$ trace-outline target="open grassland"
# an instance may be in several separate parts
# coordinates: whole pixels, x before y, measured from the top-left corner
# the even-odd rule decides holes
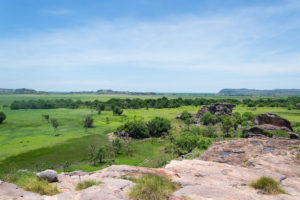
[[[68,170],[81,169],[87,171],[96,170],[105,166],[90,166],[87,159],[88,149],[89,145],[104,146],[110,144],[106,133],[112,132],[119,126],[129,120],[140,120],[148,121],[158,116],[170,119],[173,127],[171,132],[174,136],[179,133],[181,128],[185,126],[183,122],[174,118],[184,110],[195,114],[201,107],[189,106],[184,107],[159,109],[127,109],[122,113],[128,117],[114,116],[111,111],[104,111],[99,115],[93,110],[85,108],[75,109],[61,109],[11,110],[7,108],[2,109],[8,117],[4,123],[0,125],[0,167],[9,166],[19,169],[28,169],[37,170],[47,168],[61,169],[67,160],[71,165]],[[161,165],[167,160],[172,159],[172,155],[167,154],[163,150],[169,141],[166,139],[146,139],[144,140],[133,140],[131,144],[133,151],[131,155],[121,152],[115,159],[114,164],[124,164],[151,167],[156,167]],[[58,99],[63,98],[77,100],[92,100],[97,99],[101,101],[105,101],[113,97],[122,98],[157,98],[161,96],[96,95],[73,94],[71,95],[0,95],[0,104],[8,104],[14,100],[43,99]],[[233,112],[253,112],[255,115],[267,112],[272,112],[281,116],[289,120],[294,123],[300,123],[300,110],[288,110],[287,108],[267,107],[258,107],[255,109],[244,106],[237,106]],[[41,117],[46,114],[50,115],[50,118],[57,118],[60,124],[56,132],[59,136],[54,136],[54,131],[50,123]],[[94,119],[94,128],[89,128],[87,133],[83,127],[83,121],[86,115],[92,115]]]

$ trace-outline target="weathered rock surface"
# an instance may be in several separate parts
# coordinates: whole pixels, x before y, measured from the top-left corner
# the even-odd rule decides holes
[[[246,131],[252,133],[257,134],[261,134],[261,136],[266,129],[266,131],[285,130],[289,134],[291,139],[296,139],[299,137],[297,133],[294,133],[290,123],[288,120],[281,117],[275,114],[271,113],[264,113],[266,114],[261,114],[255,117],[254,122],[256,125],[247,129]]]
[[[164,168],[154,169],[122,165],[109,167],[99,171],[90,173],[79,172],[65,173],[58,175],[59,182],[55,183],[58,187],[61,193],[52,197],[46,196],[42,196],[18,189],[15,185],[6,183],[0,184],[0,200],[18,199],[27,200],[128,200],[127,191],[134,185],[131,181],[122,179],[123,176],[132,177],[138,177],[148,173],[156,174],[170,178],[174,181],[179,183],[183,186],[173,194],[172,200],[183,200],[184,198],[194,200],[222,200],[226,199],[247,200],[255,200],[259,199],[268,200],[300,200],[300,159],[295,155],[300,154],[300,141],[275,138],[250,138],[248,139],[238,139],[230,141],[223,141],[215,143],[209,148],[207,152],[200,156],[200,160],[192,160],[172,161]],[[267,195],[248,186],[252,182],[264,175],[272,177],[280,183],[283,189],[287,191],[289,195],[284,194],[278,195]],[[90,180],[102,181],[103,183],[97,186],[93,186],[81,191],[76,191],[75,187],[79,181]]]
[[[40,179],[44,179],[48,181],[49,182],[57,182],[58,180],[58,175],[56,171],[48,169],[48,170],[43,171],[36,174],[36,176]]]
[[[285,127],[290,130],[288,131],[293,131],[293,130],[290,123],[287,119],[281,117],[275,114],[267,112],[268,113],[262,114],[261,114],[255,117],[254,122],[256,125],[269,124],[279,127]]]
[[[214,114],[218,116],[225,115],[230,115],[232,114],[232,110],[235,106],[235,104],[225,103],[212,103],[209,107],[205,106],[200,109],[197,113],[195,117],[198,118],[202,117],[206,112],[211,112],[209,113]]]

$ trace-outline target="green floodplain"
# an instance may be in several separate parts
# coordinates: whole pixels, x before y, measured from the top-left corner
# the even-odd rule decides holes
[[[112,111],[103,111],[99,115],[95,109],[84,107],[73,109],[64,108],[52,109],[28,109],[12,110],[8,107],[2,106],[11,104],[15,100],[35,100],[42,99],[46,100],[57,99],[67,99],[87,101],[99,100],[104,102],[112,98],[140,98],[144,99],[153,98],[160,98],[160,95],[146,96],[105,95],[87,94],[70,94],[66,95],[62,94],[37,94],[33,95],[0,95],[0,110],[6,114],[7,118],[0,126],[0,167],[4,168],[9,166],[18,169],[23,169],[38,170],[48,168],[53,168],[57,170],[66,170],[71,171],[77,169],[87,171],[91,171],[99,169],[111,164],[124,164],[149,167],[157,167],[161,166],[175,157],[172,153],[165,151],[171,140],[164,137],[160,138],[134,139],[130,141],[132,152],[130,155],[122,151],[116,157],[112,163],[105,163],[97,165],[92,165],[87,158],[90,145],[101,146],[110,145],[109,134],[115,131],[118,127],[126,122],[124,121],[141,120],[146,122],[156,117],[163,117],[169,119],[172,125],[171,131],[171,136],[175,136],[180,135],[187,126],[183,121],[176,119],[176,116],[185,111],[192,113],[196,113],[202,106],[183,106],[176,108],[164,108],[158,109],[152,108],[128,109],[124,109],[123,114],[127,116],[126,120],[121,116],[113,115]],[[279,115],[291,121],[293,125],[300,125],[300,109],[288,109],[285,107],[256,107],[255,109],[242,105],[238,105],[233,111],[241,114],[245,112],[251,112],[255,115],[267,112],[271,112]],[[49,122],[42,117],[42,115],[48,115],[52,118],[56,118],[60,123],[55,136],[53,128]],[[86,115],[91,115],[94,120],[93,128],[90,128],[86,131],[83,127],[83,122]],[[193,98],[198,97],[197,95],[182,95],[183,98]],[[221,98],[217,96],[199,95],[203,98]],[[181,95],[173,95],[169,94],[168,98],[176,98]],[[226,97],[231,98],[242,99],[246,97]],[[221,132],[221,130],[216,129],[216,132]],[[63,166],[68,163],[67,168]]]

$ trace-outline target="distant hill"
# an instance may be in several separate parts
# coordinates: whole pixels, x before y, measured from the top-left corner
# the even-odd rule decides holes
[[[119,94],[134,95],[156,95],[156,93],[152,92],[137,92],[123,91],[119,91],[107,90],[101,89],[95,92],[98,94]]]
[[[247,89],[244,88],[240,89],[223,89],[217,93],[220,95],[224,95],[237,96],[300,96],[300,89],[277,89],[269,90],[265,90]]]
[[[22,88],[18,89],[6,89],[0,88],[0,94],[38,94],[45,93],[47,92],[37,91],[33,89]]]

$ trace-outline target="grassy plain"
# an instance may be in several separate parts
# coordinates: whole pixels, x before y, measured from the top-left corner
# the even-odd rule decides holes
[[[83,169],[87,171],[94,170],[94,168],[88,165],[86,158],[88,147],[92,144],[99,146],[109,144],[107,133],[112,132],[120,125],[125,122],[120,116],[113,116],[112,111],[104,111],[98,116],[94,110],[84,108],[76,109],[22,110],[12,110],[5,108],[3,110],[7,116],[5,123],[0,125],[0,165],[5,166],[11,165],[18,169],[35,169],[52,167],[60,170],[66,161],[72,163],[71,169]],[[123,153],[116,158],[115,164],[125,164],[152,167],[158,166],[162,160],[165,160],[171,156],[163,152],[164,147],[169,141],[162,139],[149,139],[147,140],[133,141],[132,146],[134,153],[130,156]],[[157,116],[164,117],[170,119],[173,125],[172,133],[176,135],[184,124],[174,118],[184,110],[186,110],[192,113],[196,113],[200,107],[190,106],[167,109],[125,109],[123,114],[127,116],[127,120],[140,119],[148,121]],[[73,94],[71,95],[0,95],[0,104],[8,104],[15,100],[69,98],[77,100],[92,100],[96,99],[105,101],[113,97],[122,98],[156,98],[160,96],[136,96],[114,95],[79,95]],[[289,110],[286,108],[264,107],[260,107],[253,110],[245,106],[237,106],[233,111],[242,113],[247,112],[252,112],[258,114],[268,112],[272,112],[286,118],[294,123],[300,123],[300,110]],[[42,118],[42,114],[49,114],[50,117],[57,118],[60,124],[57,131],[60,136],[54,136],[54,131],[50,124]],[[92,114],[94,119],[94,127],[85,132],[83,125],[84,116]],[[107,124],[106,118],[109,118],[109,123]]]

